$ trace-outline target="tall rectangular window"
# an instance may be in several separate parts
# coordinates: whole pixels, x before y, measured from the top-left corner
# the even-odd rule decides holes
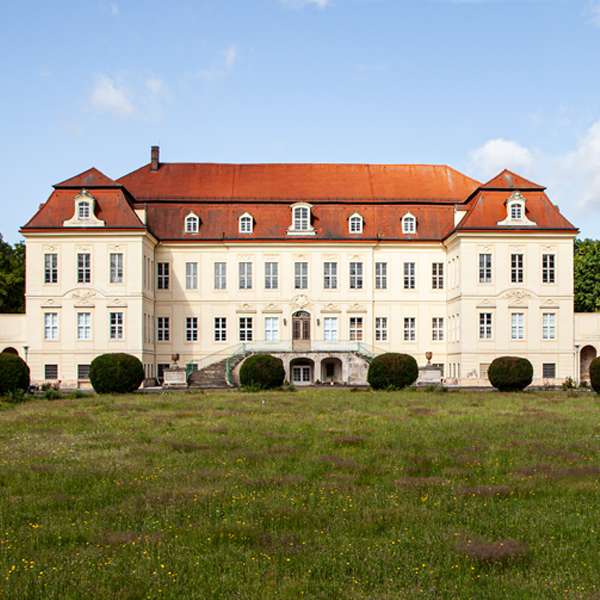
[[[227,317],[216,317],[214,320],[214,340],[223,342],[227,340]]]
[[[58,340],[58,313],[44,313],[44,340]]]
[[[157,290],[168,290],[170,287],[170,263],[166,262],[157,262]]]
[[[479,254],[479,283],[492,283],[492,254],[485,253],[483,254]]]
[[[556,340],[556,313],[542,313],[542,338],[545,340]]]
[[[241,342],[253,340],[253,317],[239,317],[239,339]]]
[[[323,319],[324,323],[324,341],[338,341],[338,317],[326,317]]]
[[[109,338],[112,340],[124,340],[124,316],[123,312],[110,312],[109,315],[109,321],[110,325],[109,330]]]
[[[363,262],[350,262],[350,289],[363,289]]]
[[[308,289],[308,262],[294,262],[294,276],[295,274],[294,285],[295,289]]]
[[[265,317],[265,341],[279,341],[279,317]]]
[[[555,270],[555,254],[542,254],[542,283],[556,283]]]
[[[432,263],[432,290],[444,290],[444,263]]]
[[[376,262],[375,265],[375,289],[380,290],[387,289],[387,262]]]
[[[404,317],[404,341],[416,341],[416,317]]]
[[[224,262],[214,262],[214,286],[215,290],[226,290],[227,264]]]
[[[248,262],[240,262],[239,265],[239,290],[248,289],[252,289],[252,263]]]
[[[77,340],[92,340],[91,327],[91,313],[77,313]]]
[[[432,341],[444,341],[444,317],[432,317]]]
[[[114,284],[123,283],[123,253],[110,253],[109,257],[110,261],[110,276],[109,281]]]
[[[157,317],[157,342],[166,342],[170,341],[170,317]]]
[[[524,258],[523,254],[511,254],[511,283],[523,283],[524,279]]]
[[[323,285],[324,289],[337,289],[338,285],[337,280],[337,262],[324,262],[324,278]]]
[[[524,313],[511,313],[511,340],[524,340]]]
[[[194,290],[198,289],[198,262],[186,262],[186,290]]]
[[[186,317],[186,342],[194,341],[198,340],[198,317]]]
[[[77,262],[78,266],[77,275],[77,283],[91,283],[91,258],[89,253],[78,253],[77,256]]]
[[[278,289],[278,262],[265,262],[265,289],[272,290]]]
[[[309,209],[305,207],[296,207],[294,210],[293,229],[299,231],[305,231],[309,230]]]
[[[387,317],[375,317],[375,341],[387,341],[388,337],[388,321]]]
[[[57,258],[57,254],[53,253],[48,254],[44,254],[44,283],[58,283],[58,273]]]
[[[492,340],[492,313],[479,313],[479,340]]]
[[[415,262],[407,262],[403,264],[404,268],[404,283],[403,288],[410,290],[415,289]]]
[[[363,317],[350,317],[349,331],[350,341],[363,341]]]

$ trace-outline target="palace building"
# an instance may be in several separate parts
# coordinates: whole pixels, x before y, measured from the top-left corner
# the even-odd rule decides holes
[[[422,367],[429,351],[446,381],[462,385],[486,383],[487,365],[499,355],[526,356],[533,363],[535,383],[579,379],[600,347],[598,316],[573,314],[573,241],[578,232],[546,195],[545,188],[506,170],[484,184],[445,166],[344,164],[228,164],[160,163],[158,146],[152,148],[150,163],[115,181],[94,168],[54,186],[54,191],[21,231],[26,240],[27,262],[26,317],[6,316],[0,320],[0,344],[24,347],[34,382],[62,379],[63,385],[85,385],[92,358],[105,352],[129,352],[142,360],[148,380],[160,379],[176,353],[191,372],[219,363],[232,366],[250,352],[268,352],[283,358],[288,380],[296,384],[321,382],[364,383],[370,357],[389,351],[412,354]]]

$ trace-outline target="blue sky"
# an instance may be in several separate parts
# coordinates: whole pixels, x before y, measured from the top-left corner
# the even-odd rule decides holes
[[[317,162],[446,164],[484,182],[506,167],[547,187],[551,198],[586,237],[600,237],[600,0],[173,0],[169,2],[150,0],[4,0],[0,9],[0,208],[0,231],[11,244],[21,238],[17,232],[51,193],[51,186],[93,166],[115,179],[149,162],[151,144],[161,145],[161,160],[168,162]]]

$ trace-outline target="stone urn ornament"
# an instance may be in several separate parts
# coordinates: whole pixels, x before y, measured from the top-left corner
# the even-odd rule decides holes
[[[431,360],[433,355],[431,351],[427,351],[425,354],[427,361],[427,365],[431,365]]]
[[[173,367],[171,368],[178,368],[178,366],[177,362],[180,358],[180,356],[178,353],[174,353],[173,355],[172,353]]]

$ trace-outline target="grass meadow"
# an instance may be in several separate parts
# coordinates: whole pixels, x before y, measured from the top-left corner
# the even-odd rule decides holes
[[[294,392],[95,396],[0,406],[0,598],[78,600],[96,598],[127,599],[408,599],[600,599],[600,400],[591,393],[375,392],[316,389]]]

